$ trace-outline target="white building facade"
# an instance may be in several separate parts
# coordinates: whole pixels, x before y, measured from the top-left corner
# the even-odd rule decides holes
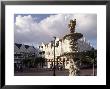
[[[63,39],[56,38],[55,43],[56,44],[55,47],[56,45],[55,50],[55,65],[63,65],[64,68],[67,69],[69,68],[69,58],[68,58],[65,56],[60,56],[65,53],[71,52],[70,43],[69,45],[69,40],[65,39],[61,38]],[[47,67],[50,68],[51,68],[52,65],[53,67],[54,59],[54,46],[53,42],[51,42],[47,44],[42,43],[41,47],[40,45],[40,50],[44,51],[45,53],[45,55],[44,55],[47,60]],[[78,46],[77,44],[78,50],[78,52],[81,52],[91,50],[93,48],[90,44],[90,43],[85,40],[85,38],[81,38],[83,39],[79,39],[77,42]]]

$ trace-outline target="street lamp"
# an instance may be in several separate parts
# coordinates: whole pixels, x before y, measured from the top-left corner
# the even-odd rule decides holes
[[[52,37],[54,38],[54,66],[53,71],[54,69],[53,73],[53,76],[56,76],[55,71],[55,43],[56,37]]]

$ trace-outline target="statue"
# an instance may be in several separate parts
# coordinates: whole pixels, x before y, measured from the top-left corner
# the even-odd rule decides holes
[[[73,22],[73,20],[70,20],[70,24],[69,22],[68,26],[70,28],[70,32],[73,33],[75,32],[76,20],[75,18]]]

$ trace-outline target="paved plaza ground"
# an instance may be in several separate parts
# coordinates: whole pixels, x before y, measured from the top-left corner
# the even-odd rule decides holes
[[[22,72],[15,72],[15,76],[53,76],[53,70],[47,69],[42,69],[30,68],[32,69],[28,69],[26,72],[26,70]],[[79,76],[94,76],[92,75],[93,73],[93,69],[91,68],[92,69],[88,68],[90,69],[81,69],[80,72]],[[56,76],[69,76],[69,70],[56,70],[55,72]],[[95,75],[97,75],[97,69],[95,69]]]

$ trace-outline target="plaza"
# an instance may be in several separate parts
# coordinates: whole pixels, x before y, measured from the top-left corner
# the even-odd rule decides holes
[[[18,76],[53,76],[53,71],[50,69],[40,69],[33,68],[20,72],[15,72],[15,74],[13,75]],[[77,76],[93,76],[93,69],[91,68],[87,69],[81,69],[79,75]],[[56,70],[55,72],[56,76],[69,76],[69,70],[67,69],[63,70]],[[97,70],[95,67],[95,77],[97,74]]]
[[[58,38],[55,36],[53,36],[53,40],[51,42],[47,42],[45,45],[43,42],[43,40],[41,45],[39,45],[39,48],[35,48],[34,46],[25,45],[23,44],[15,43],[14,48],[15,48],[14,51],[14,73],[18,73],[14,75],[27,75],[50,76],[71,76],[92,76],[92,75],[94,76],[95,67],[97,67],[97,51],[83,36],[83,34],[75,31],[76,23],[76,19],[73,20],[71,19],[67,26],[68,26],[69,32],[63,35],[62,34],[62,38]],[[83,66],[86,66],[85,70],[84,68],[82,69]],[[53,74],[52,72],[53,70]],[[90,68],[92,69],[89,69]],[[94,72],[91,72],[92,71]]]

